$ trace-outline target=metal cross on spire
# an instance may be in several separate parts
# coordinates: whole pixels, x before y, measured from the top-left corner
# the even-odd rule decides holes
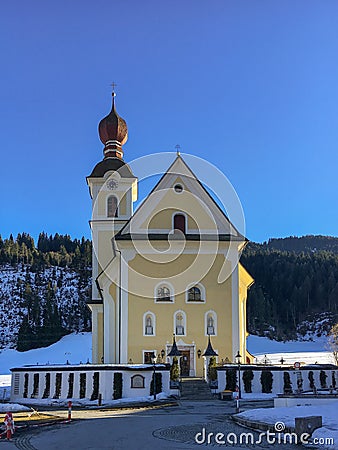
[[[111,83],[113,94],[115,91],[115,87],[118,85],[114,82]]]

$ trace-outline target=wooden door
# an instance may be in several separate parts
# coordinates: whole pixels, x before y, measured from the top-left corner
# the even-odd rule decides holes
[[[188,377],[190,374],[190,352],[189,350],[187,351],[181,351],[182,355],[180,359],[180,373],[182,377]]]

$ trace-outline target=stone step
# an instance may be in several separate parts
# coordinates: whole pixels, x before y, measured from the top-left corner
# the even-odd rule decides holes
[[[182,380],[182,388],[181,397],[182,399],[197,400],[208,400],[212,399],[212,395],[210,389],[208,385],[204,379],[196,378],[186,378]]]

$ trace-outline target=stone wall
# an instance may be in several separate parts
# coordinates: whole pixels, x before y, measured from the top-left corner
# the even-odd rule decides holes
[[[145,397],[150,395],[150,386],[153,375],[153,365],[138,365],[101,365],[84,364],[82,365],[38,366],[30,366],[11,369],[12,373],[11,401],[29,402],[30,399],[50,399],[73,400],[77,399],[96,400],[100,393],[104,401],[114,400],[114,373],[122,373],[122,398]],[[168,365],[156,364],[156,373],[162,373],[162,393],[171,394],[169,382],[170,376]]]
[[[292,367],[286,366],[250,365],[240,365],[241,379],[241,391],[245,394],[245,390],[243,378],[244,371],[248,370],[252,370],[253,374],[252,384],[252,393],[262,393],[261,374],[265,371],[270,371],[273,377],[272,390],[272,394],[280,394],[284,393],[284,373],[287,372],[290,377],[292,391],[294,392],[300,389],[303,391],[307,391],[314,390],[310,387],[309,372],[313,371],[313,379],[316,389],[319,390],[323,388],[320,377],[321,372],[326,375],[326,388],[329,389],[333,382],[332,377],[333,376],[336,383],[336,390],[338,387],[338,366],[330,365],[321,365],[304,366],[297,370]],[[236,369],[237,384],[238,386],[238,365],[234,364],[229,364],[217,367],[218,385],[217,392],[222,392],[226,386],[226,378],[227,370],[232,369]]]

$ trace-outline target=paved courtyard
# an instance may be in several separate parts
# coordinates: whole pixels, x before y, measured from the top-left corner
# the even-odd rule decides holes
[[[259,448],[270,448],[274,446],[263,440],[260,444],[247,444],[245,440],[240,443],[240,435],[249,431],[233,423],[230,416],[234,411],[233,405],[216,400],[210,401],[183,401],[177,406],[153,409],[132,409],[117,411],[75,411],[73,417],[79,419],[70,424],[58,424],[52,427],[40,428],[32,432],[24,432],[16,436],[12,443],[0,443],[0,448],[18,448],[22,450],[57,450],[63,448],[87,450],[92,449],[134,449],[138,450],[147,449],[187,449],[204,447]],[[216,443],[215,439],[216,433],[224,433],[223,441],[230,437],[233,444]],[[275,445],[285,450],[300,448],[293,445]],[[258,406],[256,402],[243,404],[243,409]],[[202,433],[198,435],[199,444],[195,442],[196,433]],[[260,403],[259,407],[269,405]],[[254,437],[258,438],[257,432]],[[210,436],[208,445],[208,435]]]

